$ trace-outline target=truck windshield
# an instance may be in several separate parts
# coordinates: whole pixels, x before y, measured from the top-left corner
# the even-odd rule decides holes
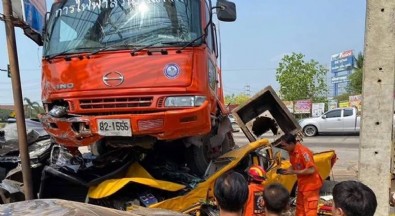
[[[105,47],[112,46],[119,48],[126,47],[141,47],[156,43],[156,46],[169,46],[169,43],[165,44],[161,44],[162,41],[168,42],[174,41],[179,43],[170,44],[174,46],[176,45],[183,46],[182,41],[188,42],[200,36],[202,31],[200,19],[200,0],[64,0],[60,0],[53,4],[51,11],[51,16],[48,22],[46,39],[45,40],[43,55],[47,56],[80,52],[85,52]]]

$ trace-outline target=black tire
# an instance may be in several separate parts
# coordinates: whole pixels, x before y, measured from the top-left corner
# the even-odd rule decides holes
[[[221,148],[216,154],[210,155],[209,156],[210,152],[208,148],[209,144],[209,137],[205,137],[203,140],[203,146],[198,147],[198,146],[193,145],[189,148],[187,149],[186,154],[186,158],[188,165],[193,173],[194,173],[199,176],[203,176],[211,160],[214,159],[231,150],[234,145],[234,141],[232,136],[229,132],[225,137],[222,143]]]
[[[332,193],[334,186],[339,182],[335,181],[325,180],[324,182],[323,180],[323,185],[320,190],[320,195],[328,195],[332,194]]]
[[[304,134],[308,137],[312,137],[317,135],[318,133],[318,132],[317,128],[313,125],[308,125],[304,127],[303,130]]]

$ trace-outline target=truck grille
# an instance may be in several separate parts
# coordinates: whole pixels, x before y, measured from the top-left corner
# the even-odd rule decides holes
[[[126,98],[117,98],[95,99],[86,99],[80,100],[80,108],[83,109],[92,109],[111,108],[122,108],[143,107],[150,107],[152,103],[153,99],[153,97],[128,97]]]

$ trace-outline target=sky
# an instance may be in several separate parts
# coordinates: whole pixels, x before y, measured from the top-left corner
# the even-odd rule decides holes
[[[280,88],[275,77],[275,71],[282,57],[293,52],[305,54],[307,60],[313,59],[329,68],[331,55],[348,50],[352,50],[356,53],[363,51],[366,4],[366,0],[304,0],[300,1],[288,0],[233,0],[237,7],[237,21],[228,23],[223,22],[219,23],[221,40],[223,81],[224,90],[226,95],[244,93],[254,94],[266,86],[270,85],[276,89]],[[16,36],[21,77],[23,97],[27,97],[34,101],[39,102],[41,97],[41,61],[42,49],[24,35],[20,29],[16,27]],[[6,72],[0,72],[0,104],[13,104],[11,81],[7,76]],[[0,69],[6,69],[8,62],[8,57],[4,23],[0,21]],[[47,0],[47,7],[53,1]],[[4,12],[0,3],[0,13]]]

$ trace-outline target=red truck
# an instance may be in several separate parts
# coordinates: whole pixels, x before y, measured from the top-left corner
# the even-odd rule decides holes
[[[53,3],[50,14],[45,26],[42,67],[42,100],[46,113],[40,117],[45,129],[57,143],[71,150],[81,146],[90,146],[100,154],[111,148],[122,148],[139,147],[150,149],[159,144],[171,147],[177,146],[177,154],[184,157],[189,167],[197,174],[203,174],[210,160],[230,150],[234,145],[228,113],[224,105],[224,99],[221,72],[217,59],[219,54],[217,29],[213,21],[214,9],[219,20],[228,22],[236,20],[236,7],[234,3],[224,0],[218,0],[216,6],[212,6],[211,0],[59,0]]]

